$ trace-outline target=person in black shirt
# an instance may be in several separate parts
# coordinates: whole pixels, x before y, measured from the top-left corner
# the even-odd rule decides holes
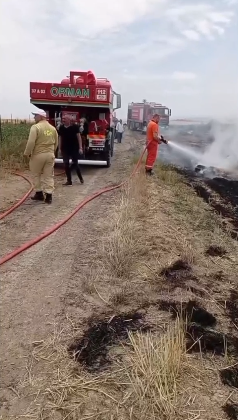
[[[79,130],[79,126],[75,124],[71,124],[71,119],[67,115],[63,119],[63,123],[59,129],[59,148],[61,152],[63,160],[65,166],[65,170],[67,181],[64,185],[71,186],[72,184],[72,180],[70,164],[70,159],[72,159],[72,162],[76,170],[77,175],[82,185],[84,182],[80,168],[78,164],[78,160],[79,154],[83,154],[82,143],[81,136]]]

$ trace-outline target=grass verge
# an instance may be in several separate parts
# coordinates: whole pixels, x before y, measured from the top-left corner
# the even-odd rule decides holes
[[[142,176],[138,174],[137,183],[131,182],[124,187],[117,202],[116,207],[114,211],[112,223],[113,228],[106,241],[103,242],[104,256],[104,261],[111,273],[120,278],[130,278],[133,273],[139,257],[143,251],[144,242],[139,234],[141,226],[140,219],[143,215],[144,210],[143,206],[147,196],[145,185],[142,181]]]

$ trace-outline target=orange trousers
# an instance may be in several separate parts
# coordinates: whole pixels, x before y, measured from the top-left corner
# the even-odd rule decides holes
[[[147,149],[147,157],[145,166],[146,170],[154,169],[153,168],[153,167],[157,158],[158,148],[159,145],[157,141],[152,141],[148,144]]]

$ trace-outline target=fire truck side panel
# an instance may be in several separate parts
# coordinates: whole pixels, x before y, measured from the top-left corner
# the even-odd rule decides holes
[[[79,101],[89,105],[93,103],[97,104],[99,106],[103,106],[106,104],[110,104],[112,100],[111,96],[111,92],[109,87],[97,88],[99,87],[80,85],[76,84],[70,87],[65,85],[55,83],[53,86],[51,84],[39,83],[32,82],[30,85],[30,89],[31,101],[42,101],[50,103],[57,103],[61,102],[62,104],[70,102],[72,106],[77,105]]]

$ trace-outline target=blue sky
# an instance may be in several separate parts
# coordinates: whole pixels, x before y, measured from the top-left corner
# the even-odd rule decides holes
[[[84,1],[78,0],[21,0],[2,0],[0,4],[0,52],[3,59],[1,65],[1,83],[0,114],[4,117],[27,117],[32,109],[29,103],[29,81],[47,81],[56,82],[68,75],[70,70],[93,70],[98,77],[109,77],[115,90],[122,94],[122,108],[117,114],[126,118],[128,102],[145,99],[163,103],[171,108],[173,117],[218,116],[238,113],[238,55],[237,51],[238,31],[238,0],[175,0],[121,0],[117,2],[109,0],[91,0],[86,8]]]

